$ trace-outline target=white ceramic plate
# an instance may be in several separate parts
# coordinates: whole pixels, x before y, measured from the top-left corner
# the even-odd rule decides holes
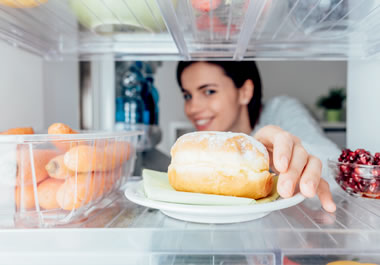
[[[292,197],[287,199],[280,198],[275,201],[267,203],[247,205],[237,206],[210,206],[192,205],[172,203],[151,200],[146,197],[144,190],[143,181],[141,181],[134,183],[130,183],[126,186],[125,195],[129,200],[135,203],[146,207],[158,209],[166,215],[178,219],[191,222],[202,223],[232,223],[249,221],[263,217],[273,211],[291,207],[303,201],[305,197],[299,193]]]

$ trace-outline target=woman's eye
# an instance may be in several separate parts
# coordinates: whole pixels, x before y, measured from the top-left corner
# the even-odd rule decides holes
[[[216,93],[216,91],[211,89],[207,89],[209,90],[205,90],[204,94],[205,92],[205,95],[210,95]]]
[[[183,96],[184,100],[187,101],[191,99],[191,95],[186,93],[184,93]]]

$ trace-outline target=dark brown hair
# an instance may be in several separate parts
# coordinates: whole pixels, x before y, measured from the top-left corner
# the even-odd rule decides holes
[[[253,129],[259,117],[261,106],[262,91],[261,84],[261,80],[259,72],[255,62],[253,61],[204,61],[207,63],[213,64],[221,67],[224,71],[225,75],[232,79],[236,88],[238,89],[242,87],[245,81],[249,79],[253,82],[254,86],[254,93],[248,105],[248,109],[251,128],[252,127]],[[189,66],[199,61],[179,61],[177,68],[177,82],[182,89],[181,76],[184,70]]]

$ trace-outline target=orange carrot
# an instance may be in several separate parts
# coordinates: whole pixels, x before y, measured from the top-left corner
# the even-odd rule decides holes
[[[94,146],[85,145],[81,145],[71,148],[64,156],[64,162],[68,169],[74,171],[82,172],[99,171],[107,171],[115,168],[119,166],[129,159],[131,152],[131,146],[128,142],[122,141],[124,142],[113,142],[108,144],[100,145],[95,144]]]
[[[62,180],[51,178],[47,178],[47,179],[41,182],[38,186],[38,202],[40,206],[41,207],[45,209],[59,209],[60,207],[57,201],[56,196],[58,190],[62,185],[65,182]]]
[[[48,134],[77,134],[77,132],[69,127],[68,125],[61,123],[55,123],[51,125],[50,125],[48,129]],[[64,140],[60,141],[54,141],[53,143],[58,149],[63,151],[65,152],[71,148],[72,146],[76,146],[77,144],[78,143],[68,140]]]
[[[101,174],[99,182],[102,184],[97,186],[104,188],[98,192],[99,197],[100,196],[104,194],[105,195],[109,194],[115,186],[117,181],[119,180],[121,171],[121,167],[119,167],[108,171],[102,172],[95,172],[95,176],[100,176],[98,175],[99,173]]]
[[[30,134],[34,134],[34,131],[32,127],[22,127],[18,128],[12,128],[7,130],[3,132],[0,132],[0,134],[7,135],[19,135]]]
[[[22,187],[16,187],[15,192],[15,200],[17,208],[17,209],[21,209],[21,207],[23,207],[22,209],[31,209],[35,208],[35,199],[33,185],[26,185]],[[22,201],[23,203],[20,202]]]
[[[48,129],[48,134],[73,134],[77,133],[76,131],[71,128],[67,125],[62,123],[55,123],[51,125],[50,125]]]
[[[56,179],[65,179],[75,174],[75,172],[71,171],[65,166],[64,161],[64,155],[60,155],[53,158],[49,161],[45,167],[46,170],[49,176]]]
[[[29,185],[33,184],[33,178],[32,161],[30,155],[29,148],[23,147],[18,149],[17,156],[17,185]],[[46,164],[54,157],[58,155],[57,151],[45,149],[34,149],[33,151],[34,171],[37,184],[49,176],[45,168]]]
[[[101,177],[99,179],[91,173],[87,174],[84,174],[78,174],[77,176],[73,176],[65,180],[61,187],[58,189],[56,197],[57,201],[61,208],[65,210],[69,210],[76,209],[82,206],[87,204],[102,194],[99,192],[104,190],[104,182],[102,182]]]
[[[120,170],[111,170],[113,171],[100,172],[102,171],[95,172],[81,173],[76,176],[72,176],[65,180],[63,184],[59,188],[57,192],[56,198],[58,203],[62,209],[66,210],[70,210],[79,208],[103,196],[108,195],[115,186],[116,181],[120,178]]]

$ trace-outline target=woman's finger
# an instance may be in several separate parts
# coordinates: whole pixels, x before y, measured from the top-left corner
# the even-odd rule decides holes
[[[293,151],[288,169],[286,172],[280,174],[278,184],[278,191],[281,196],[285,198],[291,197],[293,195],[295,187],[298,182],[301,175],[308,161],[308,154],[301,144],[297,144],[293,147]]]
[[[320,159],[310,155],[306,166],[302,174],[300,182],[300,190],[303,195],[307,197],[314,197],[317,191],[318,185],[319,187],[320,178],[322,170],[322,164],[320,160]]]
[[[277,134],[283,132],[284,130],[277,126],[272,125],[268,125],[258,130],[254,136],[257,140],[261,142],[266,147],[269,152],[272,152],[273,150],[274,139]]]
[[[293,152],[294,142],[290,133],[284,131],[279,133],[274,136],[273,151],[273,163],[276,170],[281,173],[286,172],[289,166],[289,162],[291,161],[291,156]]]
[[[321,202],[323,208],[328,212],[335,212],[336,208],[336,206],[332,198],[331,192],[329,186],[329,184],[322,178],[321,177],[320,182],[317,190],[317,194]]]

